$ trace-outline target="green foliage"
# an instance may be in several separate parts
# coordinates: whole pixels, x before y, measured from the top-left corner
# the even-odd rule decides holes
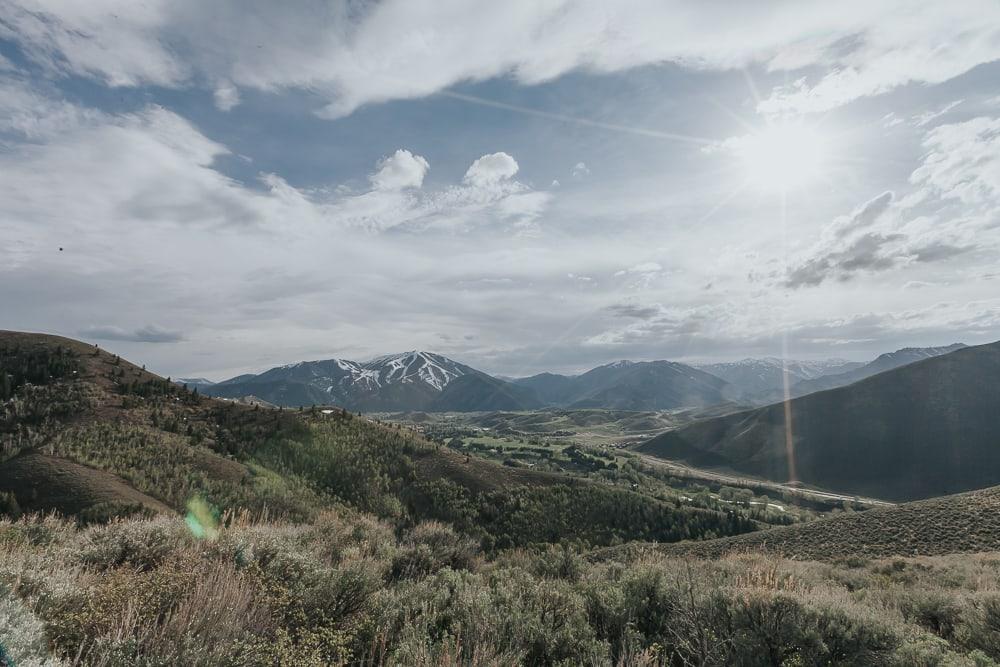
[[[0,348],[0,401],[9,399],[25,384],[44,385],[70,376],[80,370],[77,354],[61,345],[53,347],[3,344]]]
[[[418,448],[429,447],[406,432],[374,426],[347,413],[342,413],[337,417],[314,425],[309,433],[294,438],[286,436],[265,441],[254,453],[254,458],[269,468],[308,480],[318,488],[331,493],[360,508],[385,516],[398,516],[402,510],[397,497],[416,480],[411,456]]]
[[[97,422],[81,427],[63,430],[47,444],[49,452],[119,475],[139,490],[161,500],[180,511],[193,496],[201,496],[217,507],[233,510],[239,508],[270,512],[277,516],[306,519],[329,502],[295,478],[277,478],[268,470],[258,470],[256,475],[231,461],[218,459],[212,452],[192,445],[183,438],[136,425]]]
[[[477,494],[445,479],[413,486],[408,495],[408,501],[417,514],[451,522],[464,532],[480,536],[490,548],[501,548],[572,539],[593,545],[607,545],[633,540],[673,542],[684,539],[706,539],[755,530],[755,523],[734,512],[720,513],[679,507],[621,489],[590,483],[530,487],[524,486]]]

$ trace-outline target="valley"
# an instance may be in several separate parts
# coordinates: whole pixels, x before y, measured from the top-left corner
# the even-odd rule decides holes
[[[998,487],[898,505],[817,476],[790,483],[737,459],[705,458],[692,435],[764,418],[768,409],[734,412],[728,403],[657,410],[558,407],[527,410],[371,411],[360,415],[330,403],[286,408],[244,395],[228,400],[204,396],[204,383],[176,383],[95,346],[52,336],[0,331],[0,371],[4,393],[0,424],[0,586],[16,616],[0,616],[0,627],[17,633],[19,658],[83,656],[83,664],[105,664],[111,654],[185,664],[325,664],[409,662],[410,651],[440,651],[426,665],[471,650],[498,662],[628,664],[644,655],[656,665],[658,650],[691,660],[690,636],[706,624],[725,634],[750,613],[791,617],[790,632],[811,625],[827,639],[809,649],[797,635],[779,640],[798,655],[827,661],[831,642],[851,641],[853,660],[894,660],[902,664],[927,652],[957,660],[997,654],[985,629],[993,618],[979,600],[996,564],[995,553]],[[895,368],[834,392],[865,392],[844,410],[892,399],[884,384],[969,384],[970,368],[993,375],[994,347],[981,345]],[[418,354],[409,365],[388,361],[381,370],[349,365],[352,381],[391,386],[390,377],[460,388],[463,377],[496,388],[475,371],[421,371],[428,358]],[[410,614],[419,607],[421,617],[454,633],[498,632],[462,648]],[[916,608],[930,595],[947,609],[947,631],[929,624]],[[953,423],[973,423],[978,410],[992,409],[992,393],[967,400]],[[857,589],[879,596],[883,620],[872,625],[875,606],[849,597]],[[621,603],[641,619],[622,644]],[[665,636],[649,605],[664,605],[675,631]],[[791,402],[797,418],[832,391]],[[942,592],[930,572],[965,572]],[[746,641],[763,641],[752,623],[739,631]],[[747,655],[745,647],[718,654],[721,663]],[[507,617],[537,628],[538,635],[505,625]],[[314,378],[315,368],[299,365],[282,371]],[[484,600],[497,615],[470,620]],[[441,590],[458,591],[458,599],[440,600]],[[561,609],[558,623],[543,609]],[[190,643],[192,626],[203,639]]]

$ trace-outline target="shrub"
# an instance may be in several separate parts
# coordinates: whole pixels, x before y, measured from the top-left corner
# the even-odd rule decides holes
[[[144,570],[155,568],[170,554],[185,544],[192,544],[193,540],[183,523],[172,517],[164,517],[149,521],[119,521],[103,526],[94,526],[85,533],[78,557],[80,562],[103,568],[114,568],[125,564]]]
[[[392,563],[391,574],[394,579],[409,578],[417,578],[431,574],[445,567],[456,569],[472,569],[476,562],[478,547],[474,541],[458,534],[448,525],[434,521],[420,523],[406,535],[397,554]]]
[[[993,660],[1000,661],[1000,594],[993,592],[972,596],[962,614],[961,624],[956,631],[956,636],[960,644],[970,649],[978,649]]]
[[[0,665],[16,665],[24,667],[54,667],[57,663],[48,656],[47,643],[43,623],[33,614],[4,587],[0,583]]]
[[[951,639],[959,622],[960,608],[952,596],[940,591],[930,591],[918,590],[907,595],[900,601],[900,610],[905,619],[918,625],[946,640]]]

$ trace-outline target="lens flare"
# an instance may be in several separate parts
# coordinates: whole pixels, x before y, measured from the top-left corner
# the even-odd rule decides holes
[[[198,539],[214,540],[218,535],[219,516],[217,510],[203,499],[196,496],[188,501],[187,506],[188,511],[185,517],[185,522],[194,536]]]

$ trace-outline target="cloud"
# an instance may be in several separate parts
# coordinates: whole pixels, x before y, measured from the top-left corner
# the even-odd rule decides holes
[[[964,100],[956,100],[947,104],[935,111],[928,111],[917,115],[913,118],[913,122],[916,126],[921,127],[928,125],[934,121],[946,115],[956,107],[963,103]]]
[[[50,0],[4,0],[0,38],[17,43],[26,55],[54,75],[70,74],[97,79],[110,86],[190,86],[202,81],[231,81],[233,85],[267,91],[295,88],[314,92],[327,100],[322,113],[331,117],[346,115],[364,104],[426,96],[459,83],[511,75],[522,83],[536,84],[578,69],[607,73],[655,63],[675,63],[691,68],[725,70],[758,64],[772,71],[801,72],[815,66],[828,69],[816,81],[805,78],[779,89],[760,103],[762,112],[820,111],[912,82],[939,83],[1000,57],[1000,23],[993,0],[942,3],[935,0],[846,0],[842,3],[729,4],[643,0],[610,6],[598,0],[576,0],[546,5],[528,0],[500,5],[484,1],[444,2],[413,0],[286,7],[258,2],[251,8],[235,0],[215,2],[210,8],[193,0],[154,0],[142,3],[119,0],[97,3],[61,3]]]
[[[575,164],[571,171],[571,175],[575,178],[581,178],[590,174],[590,170],[585,163],[581,161]]]
[[[217,86],[213,94],[215,106],[222,111],[229,111],[237,106],[240,102],[240,97],[238,89],[229,82],[225,82]]]
[[[857,231],[871,226],[877,221],[879,217],[887,211],[894,198],[893,192],[886,191],[865,203],[849,215],[836,219],[831,227],[832,234],[840,239]]]
[[[998,247],[996,230],[1000,225],[1000,118],[979,117],[968,121],[937,126],[925,133],[922,143],[926,151],[919,166],[911,172],[909,181],[916,189],[897,201],[892,192],[885,192],[863,204],[848,216],[839,217],[826,227],[813,247],[789,267],[783,284],[795,288],[819,285],[828,279],[846,281],[861,273],[873,273],[911,265],[943,262],[981,249]]]
[[[923,144],[928,153],[924,158],[921,166],[912,173],[909,182],[924,188],[937,197],[956,200],[966,204],[1000,204],[1000,118],[980,117],[965,122],[936,126],[924,137]]]
[[[184,340],[182,332],[165,329],[156,325],[148,325],[134,330],[126,330],[113,326],[94,326],[83,329],[78,332],[80,336],[91,339],[151,343],[172,343]]]
[[[899,234],[885,235],[871,232],[854,237],[844,247],[821,252],[789,270],[784,285],[793,288],[818,285],[828,279],[848,280],[857,273],[882,271],[895,267],[903,258],[891,250],[906,236]]]
[[[653,306],[642,306],[630,303],[620,303],[608,306],[606,310],[619,317],[636,318],[634,319],[648,320],[656,316],[661,313],[661,307],[657,305]]]
[[[429,163],[423,156],[415,155],[406,149],[398,149],[394,154],[381,160],[377,165],[377,171],[369,177],[375,190],[397,190],[407,188],[420,188],[430,167]]]
[[[519,171],[519,165],[513,157],[503,151],[482,156],[475,160],[468,169],[463,179],[465,183],[478,187],[487,187],[512,178]]]
[[[663,268],[658,262],[644,262],[643,263],[637,264],[629,268],[618,271],[613,275],[618,276],[623,276],[629,274],[649,274],[662,272]]]

